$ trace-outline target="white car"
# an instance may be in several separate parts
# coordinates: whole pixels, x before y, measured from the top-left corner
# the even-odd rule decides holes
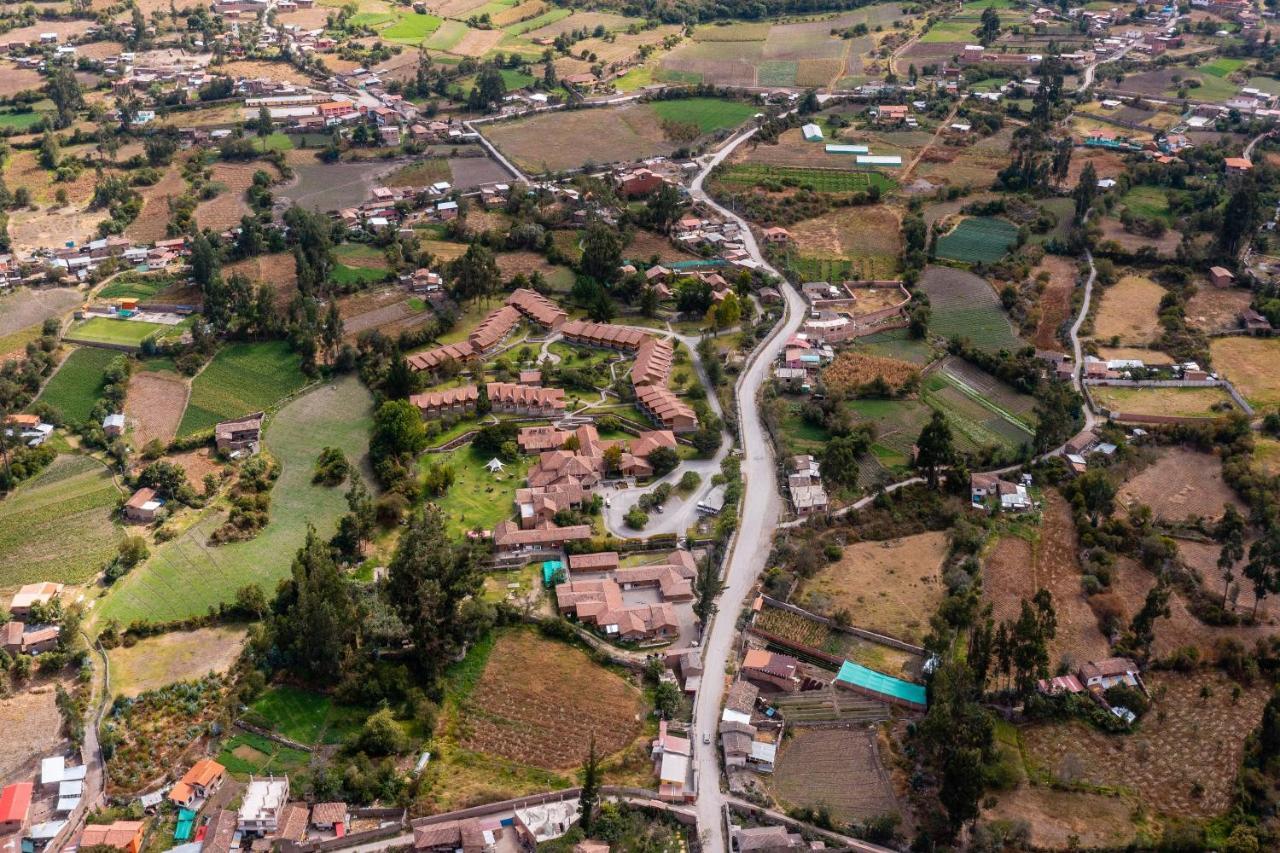
[[[710,744],[711,740],[710,737],[710,733],[704,732],[702,736],[702,744]]]

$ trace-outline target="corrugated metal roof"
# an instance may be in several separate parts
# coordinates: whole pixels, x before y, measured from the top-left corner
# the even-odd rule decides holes
[[[845,661],[836,677],[836,681],[841,681],[881,694],[922,706],[927,705],[927,694],[924,686],[910,683],[878,672],[849,661]]]

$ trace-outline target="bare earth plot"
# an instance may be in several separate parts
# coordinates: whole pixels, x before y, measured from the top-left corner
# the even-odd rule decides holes
[[[186,183],[177,164],[171,164],[165,172],[161,180],[152,186],[139,189],[144,201],[141,213],[126,229],[126,236],[138,242],[147,243],[162,239],[167,236],[166,227],[170,216],[169,203],[184,193],[186,188]]]
[[[139,449],[156,438],[167,444],[176,435],[189,395],[189,387],[182,377],[168,372],[138,371],[131,377],[125,405],[125,416],[133,431],[133,445]]]
[[[1046,254],[1040,265],[1033,270],[1032,278],[1036,278],[1042,273],[1048,273],[1049,279],[1039,297],[1037,304],[1039,315],[1033,342],[1037,348],[1055,350],[1063,346],[1057,335],[1070,314],[1071,296],[1075,286],[1076,266],[1070,259],[1055,255]]]
[[[1097,627],[1097,620],[1081,589],[1081,570],[1076,556],[1078,546],[1069,506],[1057,491],[1046,491],[1038,541],[1033,544],[1021,538],[1009,536],[1000,539],[983,563],[983,597],[994,605],[994,618],[1001,620],[1016,618],[1023,598],[1029,599],[1042,587],[1052,594],[1058,622],[1057,633],[1050,647],[1051,666],[1065,659],[1077,664],[1106,657],[1110,644]]]
[[[1188,323],[1198,329],[1209,334],[1231,330],[1239,327],[1239,314],[1250,306],[1252,296],[1249,291],[1240,289],[1219,289],[1202,283],[1195,294],[1187,303],[1185,310]]]
[[[890,780],[881,762],[875,729],[813,729],[799,728],[784,742],[777,759],[775,771],[769,786],[775,797],[787,805],[815,808],[825,805],[835,819],[844,822],[867,819],[899,811]]]
[[[1127,252],[1136,252],[1147,247],[1154,247],[1158,255],[1164,257],[1172,256],[1181,242],[1181,234],[1173,229],[1166,230],[1162,236],[1155,238],[1126,231],[1119,219],[1105,218],[1099,221],[1102,231],[1102,242],[1113,241]]]
[[[1145,415],[1210,418],[1219,417],[1229,411],[1237,408],[1226,389],[1219,387],[1149,387],[1093,386],[1090,392],[1098,406],[1114,414]]]
[[[211,672],[225,672],[239,655],[246,635],[244,628],[229,626],[219,626],[191,631],[164,634],[140,640],[133,646],[113,649],[108,653],[111,675],[112,694],[132,696],[178,681],[197,679]]]
[[[1280,338],[1224,337],[1211,340],[1210,349],[1215,369],[1225,376],[1255,409],[1274,406],[1280,402],[1280,370],[1276,370],[1280,362]]]
[[[1148,688],[1160,698],[1135,735],[1113,737],[1079,723],[1027,727],[1022,732],[1025,758],[1033,768],[1060,782],[1118,786],[1131,792],[1156,814],[1189,818],[1209,817],[1228,808],[1246,737],[1257,725],[1268,697],[1266,688],[1260,685],[1245,689],[1237,703],[1231,697],[1233,682],[1217,671],[1202,670],[1190,675],[1159,672],[1147,676]],[[1210,686],[1211,696],[1205,700],[1200,697],[1201,686]],[[1200,797],[1192,793],[1198,783],[1204,789]],[[1165,712],[1163,721],[1155,709]]]
[[[660,154],[670,154],[677,146],[665,138],[659,118],[647,104],[632,104],[616,109],[591,109],[541,115],[509,122],[500,122],[485,126],[483,134],[522,169],[531,172],[576,168],[588,162],[600,164],[618,161],[629,162]],[[566,144],[566,140],[574,140],[574,145]]]
[[[948,546],[945,532],[930,532],[883,542],[863,542],[846,547],[839,562],[825,566],[815,577],[805,583],[798,596],[804,607],[827,614],[848,610],[853,625],[912,642],[919,642],[927,630],[928,620],[944,594],[940,570]]]
[[[51,317],[59,317],[77,304],[81,298],[80,292],[73,288],[41,288],[37,289],[26,289],[0,297],[0,339],[31,326],[38,326]]]
[[[1223,479],[1220,461],[1216,456],[1182,448],[1170,448],[1161,452],[1159,459],[1121,486],[1117,493],[1117,503],[1124,507],[1139,503],[1150,506],[1157,518],[1179,522],[1191,515],[1212,519],[1220,518],[1227,503],[1244,512],[1244,507]]]
[[[1135,838],[1135,832],[1131,816],[1131,805],[1121,798],[1083,792],[1065,791],[1023,784],[1014,791],[996,793],[996,806],[984,812],[984,818],[1014,822],[1023,821],[1029,825],[1031,843],[1035,849],[1066,849],[1074,844],[1086,849],[1121,849]]]
[[[0,780],[15,780],[20,777],[30,778],[38,767],[39,759],[56,753],[64,742],[61,733],[61,716],[56,706],[54,682],[45,681],[6,698],[0,698],[0,730],[6,734],[0,740]]]
[[[1219,544],[1184,540],[1178,540],[1178,552],[1183,562],[1199,573],[1206,588],[1221,595],[1224,591],[1226,579],[1217,563],[1221,550]],[[1234,568],[1234,584],[1239,590],[1234,600],[1238,612],[1248,612],[1254,610],[1255,596],[1253,585],[1243,575],[1243,561]],[[1271,609],[1273,598],[1267,597],[1259,604],[1257,612],[1259,619],[1266,620]],[[1252,543],[1246,541],[1246,553]]]
[[[221,231],[235,226],[250,211],[243,194],[251,186],[254,173],[261,170],[274,178],[278,177],[276,169],[269,163],[254,162],[250,163],[218,163],[213,166],[213,183],[220,184],[225,188],[218,196],[199,205],[194,213],[200,227]]]

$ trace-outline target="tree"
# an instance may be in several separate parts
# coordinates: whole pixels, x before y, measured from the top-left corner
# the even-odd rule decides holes
[[[662,682],[655,687],[654,700],[655,710],[663,719],[672,719],[679,710],[681,696],[678,688],[670,682]]]
[[[917,441],[916,467],[925,471],[929,487],[934,489],[938,488],[938,473],[940,468],[952,462],[954,458],[951,430],[946,416],[941,411],[934,411],[930,421],[922,430]]]
[[[1098,187],[1097,183],[1098,179],[1093,163],[1089,161],[1083,168],[1072,195],[1075,201],[1075,219],[1076,223],[1082,223],[1086,214],[1096,198]]]
[[[717,609],[716,601],[724,585],[720,575],[719,568],[710,556],[706,556],[699,562],[693,585],[695,594],[694,613],[704,625],[704,631],[710,619]]]
[[[1252,182],[1242,181],[1233,192],[1223,212],[1218,237],[1218,245],[1222,255],[1235,259],[1256,230],[1259,218],[1258,188]]]
[[[390,709],[384,707],[366,719],[365,723],[356,739],[356,746],[358,750],[374,757],[388,756],[403,752],[407,745],[407,740],[403,731],[395,721]]]
[[[157,461],[149,464],[139,473],[137,481],[139,487],[148,487],[153,489],[162,499],[169,500],[175,499],[181,489],[187,485],[186,474],[182,466],[173,463],[162,461]]]
[[[479,111],[488,111],[496,105],[501,103],[506,93],[506,86],[499,69],[492,65],[488,65],[478,73],[475,84],[468,97],[468,106]]]
[[[657,191],[652,194],[646,203],[651,222],[655,230],[665,233],[676,218],[679,211],[680,201],[680,195],[673,185],[663,180]]]
[[[1249,561],[1244,568],[1244,576],[1254,583],[1255,601],[1253,612],[1255,616],[1260,601],[1269,594],[1280,592],[1280,527],[1273,527],[1264,537],[1253,543],[1249,551]]]
[[[265,148],[265,139],[271,135],[273,128],[271,113],[269,108],[265,105],[260,108],[257,120],[256,132],[258,137],[264,141],[264,150]]]
[[[617,277],[622,258],[622,246],[617,230],[597,221],[590,226],[583,241],[583,252],[580,264],[581,273],[601,283],[610,283]]]
[[[355,607],[331,554],[328,544],[321,540],[313,527],[308,526],[306,541],[294,558],[290,580],[286,581],[277,597],[277,609],[281,614],[279,629],[275,633],[277,645],[286,650],[301,669],[316,679],[331,678],[340,668],[345,650],[354,636],[356,621]]]
[[[413,643],[413,655],[420,671],[430,684],[434,684],[448,662],[456,657],[475,636],[489,626],[485,606],[478,598],[483,582],[478,553],[471,541],[454,543],[447,534],[442,513],[434,504],[428,504],[423,511],[412,516],[389,565],[388,594]]]
[[[57,113],[55,124],[56,128],[65,128],[74,123],[78,111],[83,108],[84,102],[81,87],[70,66],[63,64],[57,66],[50,76],[46,88],[46,94],[54,103]]]
[[[600,798],[601,773],[596,748],[594,732],[590,738],[588,756],[581,772],[582,781],[579,802],[579,824],[584,837],[590,837],[596,810],[599,804]]]
[[[483,416],[488,414],[492,409],[492,404],[489,398],[486,383],[480,382],[478,389],[475,411],[478,416]]]
[[[856,486],[860,467],[860,460],[870,448],[870,437],[864,432],[856,432],[850,435],[832,437],[822,452],[822,462],[821,469],[824,479],[843,487],[850,488]]]
[[[1076,488],[1084,503],[1092,524],[1096,527],[1101,516],[1110,515],[1114,507],[1114,500],[1116,489],[1109,476],[1103,470],[1095,469],[1087,471],[1076,480]]]
[[[1000,29],[1000,21],[997,11],[992,7],[987,7],[983,12],[980,18],[980,24],[978,33],[980,42],[984,45],[990,45],[998,37]]]
[[[1131,621],[1127,645],[1137,654],[1143,657],[1149,655],[1151,646],[1154,641],[1154,625],[1157,618],[1170,618],[1171,610],[1168,602],[1170,594],[1169,587],[1161,580],[1148,592],[1143,606]]]
[[[714,326],[717,332],[724,328],[731,328],[739,323],[742,315],[741,303],[735,293],[729,291],[721,301],[713,309],[715,313]]]
[[[455,298],[465,302],[477,298],[488,298],[496,291],[501,279],[492,251],[478,242],[470,245],[464,254],[450,263],[447,269]]]
[[[381,405],[375,414],[369,452],[376,471],[382,462],[402,463],[405,458],[418,454],[426,445],[427,438],[424,424],[417,408],[406,400],[388,400]]]
[[[1243,535],[1246,522],[1234,505],[1226,504],[1224,508],[1224,515],[1214,528],[1214,538],[1222,544],[1217,564],[1224,577],[1224,604],[1231,585],[1235,578],[1234,569],[1236,565],[1245,555]]]
[[[655,477],[662,477],[674,470],[679,464],[679,457],[674,449],[667,447],[657,447],[644,458],[653,468]]]

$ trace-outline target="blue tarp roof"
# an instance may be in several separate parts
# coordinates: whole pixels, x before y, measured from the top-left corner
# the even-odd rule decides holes
[[[563,563],[557,559],[550,561],[546,561],[542,564],[543,584],[550,584],[556,573],[563,569]]]
[[[925,687],[886,675],[849,661],[845,661],[836,677],[836,681],[842,681],[865,689],[924,707],[927,703],[927,695]]]

